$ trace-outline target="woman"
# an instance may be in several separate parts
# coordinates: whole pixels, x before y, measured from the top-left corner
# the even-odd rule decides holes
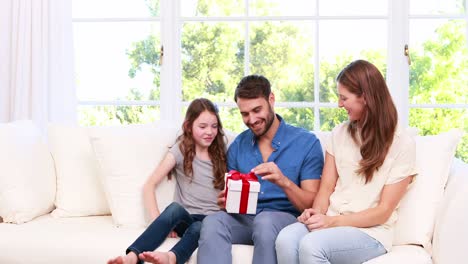
[[[397,216],[396,208],[416,173],[415,167],[415,144],[411,137],[397,126],[397,112],[384,79],[382,75],[376,67],[367,61],[357,60],[345,67],[336,78],[339,97],[339,106],[347,111],[350,120],[334,128],[326,144],[326,156],[320,187],[312,208],[305,210],[298,218],[298,222],[283,229],[276,240],[278,263],[322,263],[345,264],[361,263],[386,253],[392,249],[393,229]]]

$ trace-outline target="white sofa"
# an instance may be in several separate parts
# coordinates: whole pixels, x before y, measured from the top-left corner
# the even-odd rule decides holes
[[[165,125],[138,125],[122,127],[83,128],[55,125],[49,126],[45,144],[38,129],[29,120],[0,125],[0,216],[4,219],[0,226],[0,264],[61,263],[104,263],[111,257],[123,254],[126,248],[143,231],[147,221],[142,202],[141,187],[146,178],[164,154],[167,146],[174,141],[178,128]],[[460,137],[461,131],[454,131],[430,137],[416,137],[418,163],[421,168],[420,174],[401,204],[400,211],[401,217],[395,231],[395,245],[392,252],[367,262],[373,264],[410,263],[427,263],[448,264],[466,262],[468,243],[468,197],[468,164],[456,159],[452,162],[455,149]],[[156,190],[159,205],[162,209],[172,201],[174,189],[174,180],[163,182]],[[250,263],[253,251],[252,245],[233,245],[233,263]],[[160,249],[167,250],[178,240],[167,239]],[[318,136],[322,141],[328,133],[319,132]],[[196,256],[192,256],[188,263],[196,263]]]

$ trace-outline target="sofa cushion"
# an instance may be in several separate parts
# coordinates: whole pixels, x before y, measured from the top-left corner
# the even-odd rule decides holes
[[[48,127],[48,141],[52,155],[54,159],[57,177],[57,194],[55,200],[56,209],[52,213],[53,216],[60,217],[65,217],[101,215],[110,214],[110,210],[99,179],[98,163],[89,140],[89,134],[96,133],[106,128],[87,128],[75,126],[70,126],[51,124]]]
[[[146,126],[124,127],[112,130],[107,133],[95,134],[91,136],[91,142],[95,153],[99,163],[100,171],[100,176],[115,224],[119,226],[146,226],[149,219],[144,208],[143,197],[143,185],[152,172],[163,158],[167,151],[169,146],[175,143],[176,136],[178,128],[159,126]],[[175,180],[168,181],[166,177],[156,188],[157,200],[159,208],[162,211],[173,199]]]
[[[48,215],[44,215],[22,225],[0,224],[0,232],[1,236],[0,243],[0,263],[30,264],[59,263],[75,264],[92,263],[106,263],[108,259],[124,254],[127,247],[143,232],[145,228],[119,228],[115,227],[111,216],[102,216],[55,218]],[[232,251],[233,255],[233,264],[251,263],[253,252],[253,247],[248,245],[233,245]],[[169,238],[155,251],[168,251],[178,242],[179,238]],[[196,250],[187,263],[192,264],[196,263]],[[25,258],[25,251],[28,252]]]
[[[0,240],[0,247],[2,251],[0,255],[0,263],[32,264],[55,263],[79,264],[88,263],[104,263],[112,257],[124,254],[126,249],[139,235],[144,230],[141,228],[115,228],[112,222],[111,216],[76,217],[56,218],[49,214],[37,218],[27,223],[20,225],[4,224],[0,224],[0,232],[3,236]]]
[[[46,144],[42,140],[40,130],[30,121],[19,121],[0,125],[0,214],[4,222],[15,223],[24,223],[38,216],[48,213],[52,211],[56,188],[55,179],[54,163]]]
[[[433,244],[433,257],[434,263],[459,263],[463,260],[468,260],[468,254],[467,248],[468,242],[468,227],[466,224],[468,217],[468,164],[462,162],[461,160],[455,159],[451,171],[440,208],[437,214],[436,223],[434,231]]]
[[[433,231],[436,214],[437,209],[442,198],[444,188],[457,145],[463,132],[459,130],[453,130],[448,132],[437,135],[429,136],[415,136],[416,148],[416,162],[419,172],[407,193],[403,198],[400,204],[399,211],[399,220],[396,222],[393,245],[421,245],[430,251]]]
[[[415,245],[405,245],[401,246],[394,246],[391,252],[370,260],[363,264],[393,264],[397,263],[426,264],[433,264],[431,257],[426,250],[419,246]]]

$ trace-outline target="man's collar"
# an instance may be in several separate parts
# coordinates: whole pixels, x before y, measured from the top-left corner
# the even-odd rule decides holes
[[[280,140],[276,139],[279,137],[280,139],[283,132],[282,131],[284,130],[285,122],[282,117],[278,114],[275,114],[279,121],[279,125],[277,130],[272,140],[272,145],[274,149],[278,149],[281,143]],[[252,137],[251,142],[252,146],[257,142],[257,138],[253,132],[251,131],[250,130]]]

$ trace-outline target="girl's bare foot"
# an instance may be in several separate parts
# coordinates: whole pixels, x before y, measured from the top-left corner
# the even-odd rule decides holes
[[[136,264],[138,260],[138,259],[137,255],[133,252],[129,252],[127,255],[123,256],[121,256],[108,260],[107,264]]]
[[[176,258],[175,254],[171,251],[167,252],[144,252],[139,255],[139,259],[155,264],[175,264],[176,262]]]

